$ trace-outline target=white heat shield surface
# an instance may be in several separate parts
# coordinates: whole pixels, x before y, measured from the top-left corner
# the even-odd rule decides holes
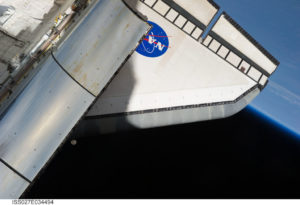
[[[176,21],[170,22],[166,16],[162,16],[155,8],[155,4],[151,7],[144,2],[137,2],[136,9],[144,15],[146,15],[154,26],[135,53],[129,59],[88,113],[87,116],[108,116],[114,114],[153,111],[164,108],[166,109],[183,106],[194,105],[217,103],[230,102],[235,100],[252,88],[258,84],[246,75],[203,45],[192,36],[196,29],[188,34],[184,29],[184,25],[181,29],[176,25]]]
[[[246,56],[264,70],[269,74],[272,74],[280,63],[263,48],[246,32],[237,24],[226,14],[224,12],[220,17],[214,26],[213,25],[212,31],[244,55]]]
[[[196,18],[206,26],[207,26],[216,14],[218,12],[218,8],[216,4],[215,5],[212,1],[204,0],[174,0],[175,3],[183,8]]]
[[[180,27],[184,26],[187,19],[189,19],[189,23],[192,23],[191,29],[193,29],[193,26],[198,26],[197,31],[200,27],[202,33],[203,29],[204,31],[208,25],[212,20],[217,13],[219,8],[217,4],[212,1],[208,0],[163,0],[140,0],[148,6],[152,8],[161,15],[166,17],[170,22],[179,21],[178,26]],[[132,0],[124,0],[129,2]],[[189,30],[186,31],[189,32]]]

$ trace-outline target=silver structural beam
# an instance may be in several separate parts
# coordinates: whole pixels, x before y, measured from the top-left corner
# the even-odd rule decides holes
[[[0,164],[0,180],[5,179],[5,183],[0,185],[0,198],[18,198],[27,186],[31,183],[76,124],[123,63],[133,51],[144,34],[148,32],[150,26],[135,14],[121,1],[101,0],[96,3],[90,11],[78,24],[61,45],[56,52],[43,63],[40,70],[9,108],[0,122],[0,161],[4,164]]]

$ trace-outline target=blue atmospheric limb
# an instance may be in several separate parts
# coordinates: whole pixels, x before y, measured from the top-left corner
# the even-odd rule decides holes
[[[273,55],[278,59],[281,63],[276,72],[271,76],[269,85],[264,90],[251,104],[256,110],[286,128],[300,136],[300,60],[300,25],[299,21],[300,17],[300,0],[288,0],[284,1],[280,0],[238,0],[215,0],[221,7],[241,25],[259,42]]]
[[[136,51],[140,54],[147,57],[158,57],[163,55],[168,50],[169,46],[169,41],[168,37],[166,33],[160,26],[153,22],[149,21],[147,22],[152,25],[152,28],[148,34],[138,47]]]
[[[273,117],[256,108],[256,107],[252,105],[248,105],[245,109],[253,113],[257,116],[276,126],[281,130],[289,134],[294,137],[298,140],[300,140],[300,134],[296,131],[287,126],[284,122],[281,122],[276,119]]]

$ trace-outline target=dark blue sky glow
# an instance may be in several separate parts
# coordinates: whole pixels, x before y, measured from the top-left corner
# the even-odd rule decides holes
[[[275,57],[281,62],[276,72],[272,76],[266,89],[249,105],[254,109],[280,124],[300,136],[300,0],[214,0],[224,10],[252,36]]]

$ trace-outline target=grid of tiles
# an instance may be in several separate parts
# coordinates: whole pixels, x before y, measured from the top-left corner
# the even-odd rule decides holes
[[[266,86],[265,85],[267,81],[268,77],[262,73],[252,65],[236,53],[228,48],[220,42],[212,37],[211,35],[207,35],[207,36],[202,43],[203,45],[220,57],[229,63],[234,67],[258,83],[262,86]]]
[[[173,8],[172,8],[161,0],[139,0],[177,27],[197,41],[206,47],[220,57],[237,69],[258,83],[263,87],[265,86],[267,81],[268,77],[262,73],[252,65],[241,57],[236,53],[225,46],[208,34],[203,42],[200,35],[203,34],[203,30],[195,25],[185,17]]]
[[[199,41],[202,33],[203,33],[203,30],[194,24],[181,14],[173,8],[172,8],[161,0],[139,0],[142,2],[160,15],[167,20],[177,27],[190,36],[197,41]]]

